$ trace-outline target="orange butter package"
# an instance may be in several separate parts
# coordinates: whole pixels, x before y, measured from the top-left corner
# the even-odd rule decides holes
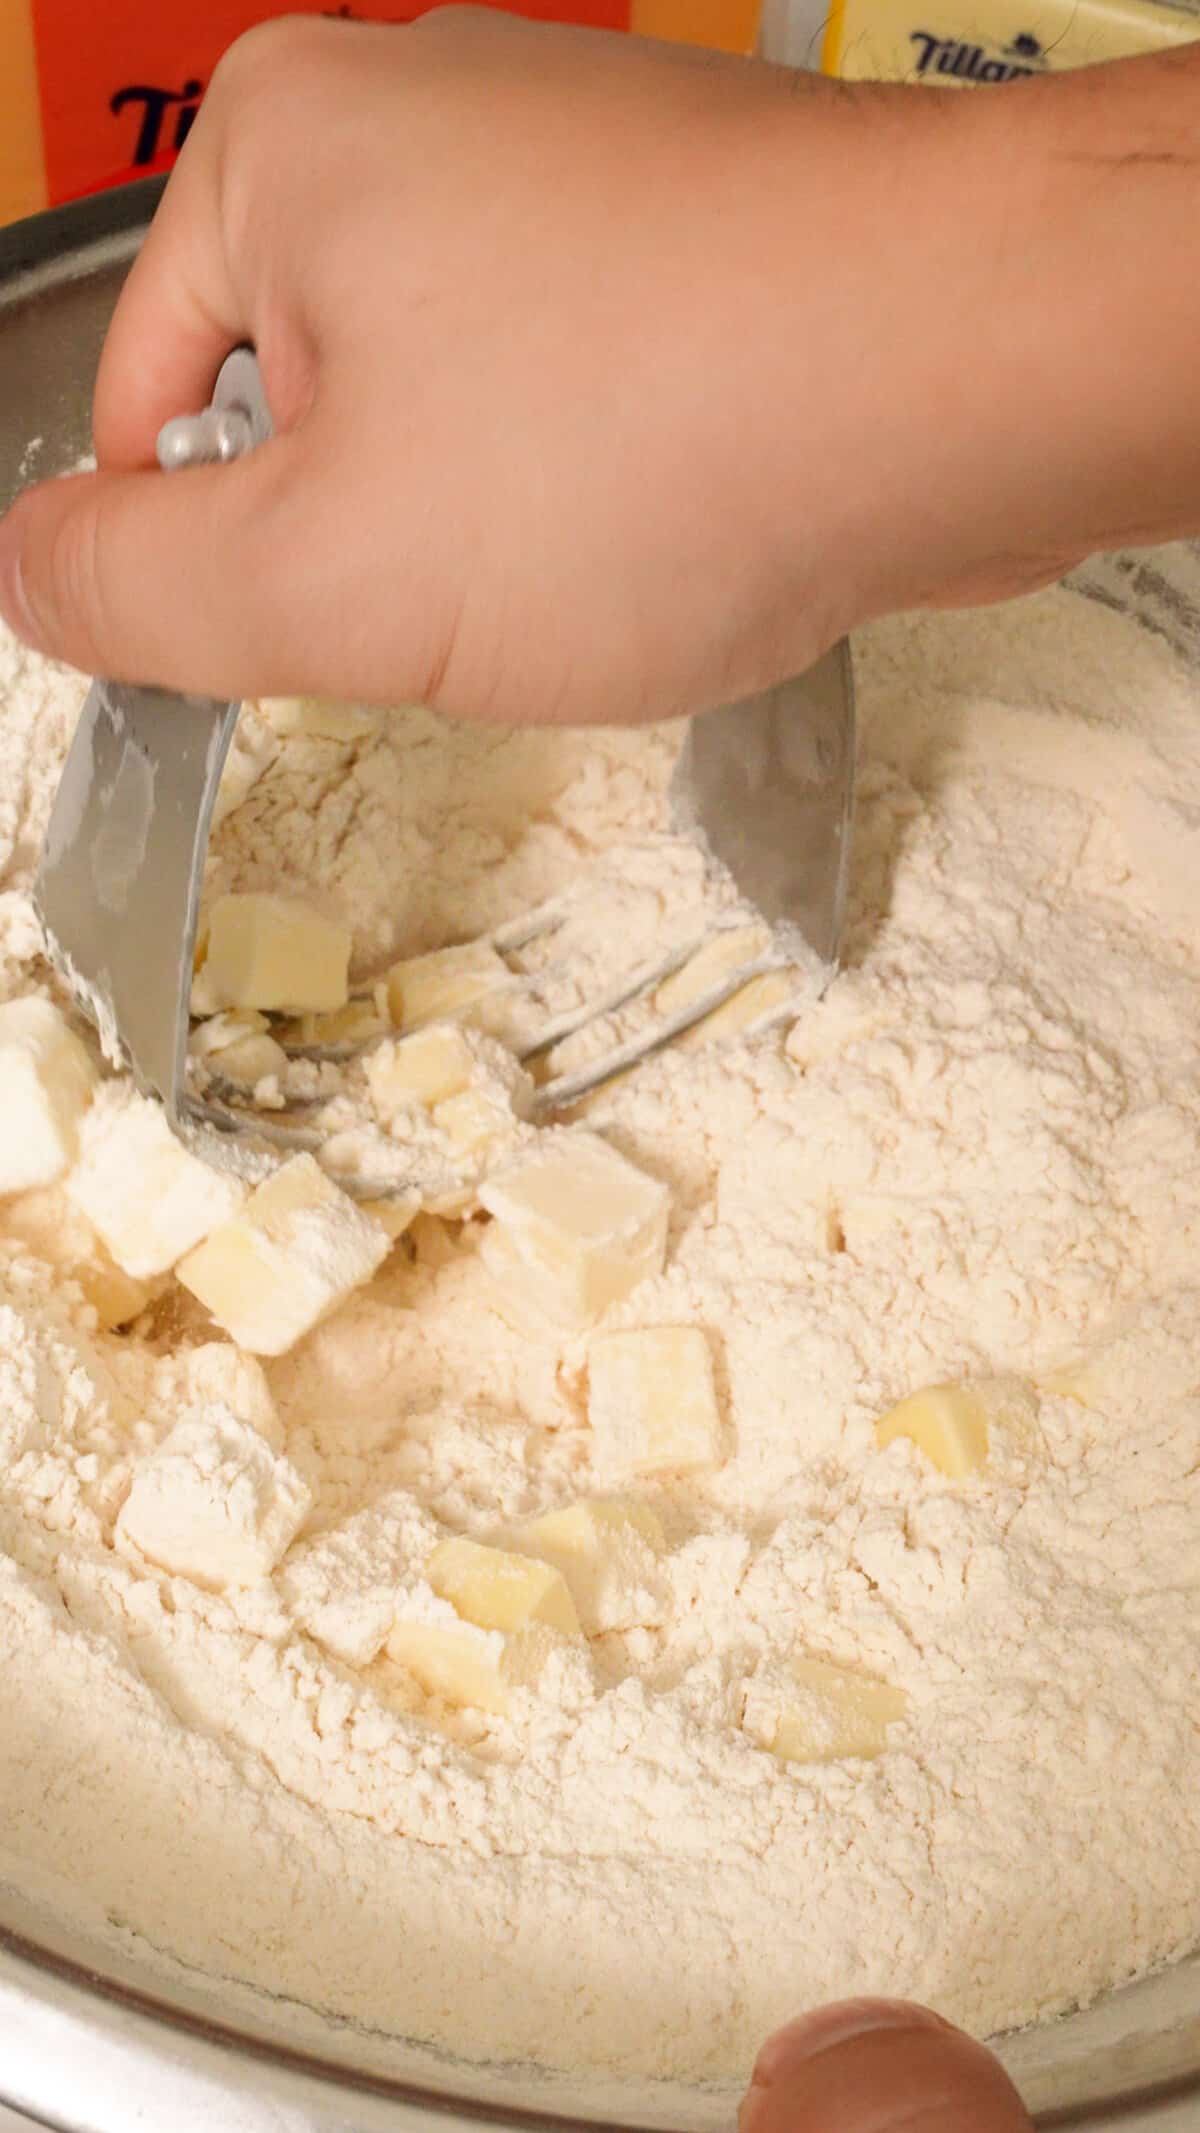
[[[318,13],[401,24],[425,12],[430,0],[365,0],[353,6],[316,5],[310,0],[274,7],[259,0],[80,0],[0,0],[0,223],[169,166],[185,140],[216,62],[228,44],[254,23],[278,13]],[[757,40],[759,0],[515,0],[512,12],[617,31],[629,31],[749,53]]]

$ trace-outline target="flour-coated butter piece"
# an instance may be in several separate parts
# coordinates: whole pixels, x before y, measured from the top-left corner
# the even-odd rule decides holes
[[[592,1434],[592,1461],[596,1472],[607,1482],[619,1484],[639,1477],[673,1473],[696,1473],[720,1464],[723,1456],[722,1425],[708,1338],[702,1329],[689,1326],[663,1326],[597,1335],[588,1349],[588,1413]]]
[[[554,1323],[573,1330],[584,1330],[649,1276],[659,1273],[664,1263],[670,1203],[668,1188],[636,1167],[600,1137],[585,1131],[561,1129],[542,1134],[483,1181],[477,1197],[494,1221],[482,1240],[482,1253],[497,1282],[506,1286],[517,1277],[528,1289],[527,1303]]]
[[[690,1006],[730,978],[736,970],[766,954],[771,946],[771,929],[763,924],[719,929],[685,962],[659,985],[654,996],[655,1009],[665,1016],[671,1016]]]
[[[21,1192],[56,1182],[76,1159],[81,1124],[92,1103],[98,1081],[97,1072],[85,1048],[54,1003],[33,995],[0,1003],[0,1195]]]
[[[380,982],[366,995],[353,996],[342,1006],[326,1013],[312,1012],[300,1015],[284,1032],[285,1040],[307,1046],[357,1046],[384,1037],[391,1027],[385,983]]]
[[[20,1239],[63,1277],[76,1282],[96,1316],[96,1322],[103,1331],[124,1326],[140,1315],[158,1291],[156,1282],[134,1278],[120,1267],[83,1211],[71,1201],[61,1182],[13,1197],[0,1208],[0,1234]]]
[[[493,947],[486,940],[475,940],[399,961],[386,973],[391,1019],[397,1028],[408,1031],[436,1020],[472,1020],[472,1011],[491,995],[514,982],[511,971]]]
[[[667,1544],[661,1522],[650,1506],[632,1497],[586,1499],[554,1509],[513,1529],[508,1545],[554,1566],[566,1583],[583,1631],[589,1636],[640,1626],[655,1626],[663,1620],[667,1594],[658,1564]]]
[[[795,971],[772,970],[750,979],[724,1002],[702,1017],[674,1041],[681,1049],[693,1049],[749,1032],[773,1018],[782,1020],[796,1001],[801,982]]]
[[[414,1579],[436,1543],[438,1529],[432,1516],[409,1491],[390,1488],[342,1521],[292,1546],[277,1573],[277,1590],[299,1626],[346,1665],[368,1666],[381,1651],[397,1613],[397,1595]]]
[[[299,1154],[252,1191],[238,1211],[177,1267],[178,1280],[200,1301],[235,1342],[255,1355],[284,1354],[375,1272],[391,1246],[380,1225],[327,1177],[311,1156]]]
[[[375,1109],[385,1121],[415,1106],[430,1107],[467,1091],[478,1073],[476,1058],[460,1028],[450,1023],[431,1023],[407,1036],[381,1043],[364,1061],[364,1071]]]
[[[852,1758],[874,1759],[886,1751],[888,1728],[905,1717],[908,1702],[904,1692],[863,1672],[820,1660],[800,1658],[751,1678],[746,1687],[743,1728],[759,1744],[783,1761],[817,1764]]]
[[[174,1135],[159,1104],[137,1094],[126,1084],[112,1083],[100,1091],[83,1125],[80,1158],[65,1182],[68,1195],[89,1219],[119,1266],[137,1279],[150,1279],[169,1270],[202,1239],[232,1216],[246,1194],[241,1180],[211,1167],[190,1153]]]
[[[219,1406],[256,1431],[277,1451],[283,1450],[284,1434],[262,1365],[254,1357],[227,1341],[209,1341],[162,1356],[157,1362],[154,1382],[157,1405],[181,1409]]]
[[[424,1572],[433,1593],[453,1606],[457,1615],[477,1628],[509,1632],[540,1625],[566,1637],[578,1637],[581,1629],[572,1597],[561,1571],[545,1561],[459,1536],[443,1542],[431,1556]]]
[[[152,1456],[137,1471],[117,1521],[117,1537],[159,1567],[207,1589],[220,1590],[254,1584],[269,1577],[311,1509],[310,1490],[292,1463],[278,1454],[255,1427],[216,1403],[187,1412]]]
[[[325,917],[297,899],[272,894],[232,893],[216,898],[208,914],[206,951],[193,992],[193,1006],[199,997],[206,1007],[282,1010],[290,1013],[337,1010],[347,1002],[351,936],[348,928]]]
[[[960,1479],[982,1470],[988,1458],[988,1415],[985,1403],[968,1384],[943,1383],[921,1388],[900,1401],[875,1423],[876,1443],[881,1450],[903,1435],[915,1443],[942,1474]]]
[[[452,1706],[477,1708],[501,1716],[509,1713],[515,1690],[535,1687],[561,1640],[546,1626],[536,1624],[511,1632],[482,1628],[461,1618],[452,1606],[429,1593],[420,1609],[407,1601],[389,1631],[386,1647],[389,1657],[406,1669],[427,1693]]]

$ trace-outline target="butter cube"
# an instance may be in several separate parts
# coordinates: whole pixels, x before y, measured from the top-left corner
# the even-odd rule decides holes
[[[479,939],[398,962],[387,973],[388,998],[393,1024],[406,1031],[438,1019],[471,1019],[471,1010],[496,991],[514,983],[513,975],[494,948],[487,942]]]
[[[155,1400],[160,1407],[185,1409],[219,1407],[260,1434],[275,1451],[283,1450],[284,1435],[262,1366],[255,1359],[228,1342],[209,1341],[187,1349],[176,1349],[156,1360],[153,1383]]]
[[[536,1308],[555,1323],[571,1329],[586,1328],[648,1276],[659,1273],[664,1263],[669,1211],[668,1188],[641,1172],[600,1137],[584,1131],[562,1129],[546,1133],[485,1179],[479,1190],[479,1201],[495,1220],[482,1239],[483,1258],[502,1287],[518,1274]]]
[[[269,1034],[246,1035],[213,1055],[213,1069],[216,1075],[240,1086],[252,1088],[262,1080],[275,1078],[287,1073],[288,1057],[282,1048]]]
[[[347,1002],[351,936],[347,928],[320,915],[298,900],[274,894],[227,894],[216,899],[209,914],[207,952],[199,974],[201,997],[219,1007],[272,1009],[293,1012],[337,1009]]]
[[[629,1497],[579,1501],[542,1515],[514,1530],[510,1545],[553,1566],[561,1575],[573,1600],[581,1627],[588,1636],[661,1622],[665,1611],[665,1588],[657,1565],[666,1545],[661,1522],[649,1506]]]
[[[486,1159],[494,1162],[510,1151],[520,1128],[505,1091],[480,1087],[466,1089],[435,1104],[432,1111],[433,1123],[446,1136],[453,1160],[475,1165]]]
[[[756,1676],[748,1685],[742,1726],[754,1739],[781,1760],[815,1764],[851,1758],[874,1759],[886,1750],[888,1727],[904,1718],[908,1700],[902,1691],[862,1673],[816,1660],[798,1659],[777,1675]]]
[[[292,1158],[251,1193],[240,1210],[181,1263],[176,1274],[238,1345],[257,1355],[280,1355],[288,1350],[373,1274],[389,1250],[389,1240],[380,1226],[329,1179],[310,1155]]]
[[[561,1572],[550,1564],[458,1536],[441,1544],[429,1559],[425,1574],[434,1594],[450,1603],[459,1617],[481,1629],[509,1632],[539,1625],[569,1637],[581,1634],[573,1600]]]
[[[552,1631],[540,1624],[510,1633],[480,1628],[458,1617],[451,1605],[429,1597],[424,1618],[407,1606],[394,1622],[385,1644],[389,1657],[405,1668],[427,1693],[451,1705],[475,1707],[501,1716],[510,1710],[514,1689],[535,1686],[558,1641]]]
[[[383,1042],[365,1059],[364,1068],[374,1107],[384,1122],[415,1105],[429,1106],[454,1097],[468,1088],[477,1073],[476,1060],[460,1029],[452,1025],[433,1023],[404,1038]]]
[[[281,737],[297,736],[329,740],[344,743],[356,743],[372,738],[382,724],[383,712],[369,708],[300,697],[280,698],[259,699],[259,709],[274,732]]]
[[[770,950],[772,937],[769,926],[762,924],[720,930],[657,988],[654,998],[655,1009],[665,1016],[671,1016],[687,1008],[730,978],[737,969],[765,955]]]
[[[85,1121],[80,1159],[66,1180],[67,1195],[89,1220],[122,1270],[142,1281],[166,1272],[202,1238],[232,1216],[246,1194],[243,1182],[200,1161],[176,1139],[160,1106],[121,1084],[110,1084],[101,1091]]]
[[[588,1411],[593,1437],[593,1465],[606,1481],[619,1483],[647,1475],[696,1472],[722,1463],[721,1422],[708,1340],[701,1328],[668,1326],[607,1334],[592,1341],[588,1354]]]
[[[382,1649],[397,1613],[397,1594],[414,1565],[423,1561],[437,1537],[434,1522],[415,1497],[403,1490],[391,1489],[339,1524],[299,1543],[290,1550],[276,1578],[280,1595],[301,1627],[347,1665],[368,1666]]]
[[[311,1509],[311,1493],[293,1465],[274,1451],[258,1430],[214,1404],[188,1413],[137,1473],[117,1521],[117,1537],[153,1563],[200,1586],[215,1590],[254,1584],[270,1575]]]
[[[674,1041],[682,1048],[691,1049],[723,1040],[785,1015],[796,1003],[800,980],[796,971],[775,970],[763,973],[749,981],[720,1006],[701,1018]]]
[[[86,1050],[53,1003],[33,995],[0,1004],[0,1194],[15,1193],[54,1182],[77,1157],[80,1123],[91,1105],[99,1077]]]
[[[988,1427],[986,1406],[974,1391],[964,1384],[946,1383],[926,1387],[906,1397],[875,1423],[877,1445],[881,1450],[902,1435],[911,1439],[943,1474],[960,1479],[983,1469],[988,1457]]]
[[[267,1017],[257,1010],[242,1009],[215,1013],[196,1024],[189,1035],[188,1050],[191,1056],[207,1060],[248,1037],[268,1034],[270,1026]]]
[[[87,1217],[71,1202],[61,1184],[19,1195],[0,1208],[0,1232],[23,1242],[62,1277],[75,1281],[95,1313],[98,1325],[105,1330],[126,1325],[144,1311],[156,1292],[152,1283],[135,1279],[118,1266]]]
[[[351,997],[344,1006],[327,1013],[309,1013],[300,1016],[293,1029],[286,1033],[288,1040],[307,1046],[357,1046],[385,1036],[391,1026],[387,1008],[386,987],[381,983],[370,994]]]
[[[397,1193],[385,1199],[358,1201],[359,1209],[377,1222],[390,1243],[394,1243],[410,1229],[423,1204],[420,1193],[414,1191],[407,1193]]]

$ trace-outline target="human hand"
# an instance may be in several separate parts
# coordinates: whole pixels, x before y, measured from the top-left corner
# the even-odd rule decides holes
[[[787,2026],[764,2045],[739,2116],[739,2133],[1032,2133],[1032,2122],[993,2055],[926,2009],[895,2001],[852,2000],[822,2009]]]
[[[1050,577],[1102,540],[1161,537],[1200,500],[1200,448],[1171,443],[1169,496],[1159,492],[1176,339],[1189,395],[1198,278],[1171,269],[1172,331],[1147,312],[1136,276],[1167,297],[1156,248],[1184,242],[1162,203],[1173,181],[1191,242],[1197,189],[1171,172],[1172,124],[1117,81],[1157,61],[1104,70],[1106,95],[1070,76],[966,98],[830,83],[747,62],[451,9],[402,31],[310,19],[272,23],[240,40],[222,63],[118,309],[97,382],[94,435],[101,472],[30,491],[0,525],[0,608],[30,641],[91,671],[229,694],[298,693],[428,702],[454,714],[519,721],[659,716],[731,698],[802,668],[851,625],[887,609],[996,597]],[[164,476],[150,469],[162,420],[205,403],[221,358],[243,339],[257,345],[278,437],[243,463]],[[1112,234],[1113,272],[1097,265],[1098,230]],[[1143,129],[1157,152],[1121,159]]]

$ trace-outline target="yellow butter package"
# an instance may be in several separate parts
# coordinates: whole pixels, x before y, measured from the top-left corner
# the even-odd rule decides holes
[[[1073,68],[1200,39],[1200,6],[1193,0],[767,0],[763,25],[763,49],[770,58],[844,79],[902,81],[949,88],[1003,83],[1028,75]]]

